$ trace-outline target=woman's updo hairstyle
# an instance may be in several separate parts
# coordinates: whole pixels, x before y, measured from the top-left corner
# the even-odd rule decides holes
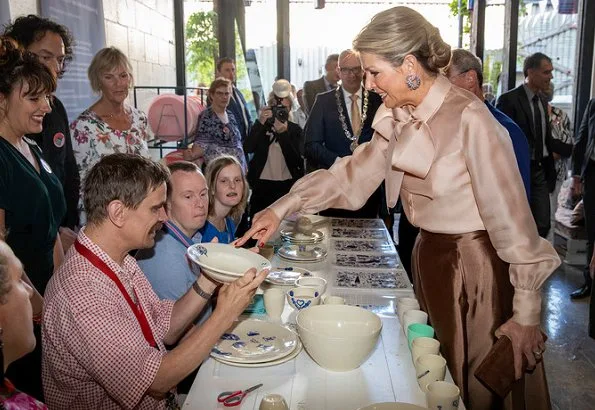
[[[376,55],[390,63],[395,67],[400,67],[406,55],[410,54],[415,56],[419,62],[429,74],[438,74],[441,68],[448,66],[451,55],[451,47],[442,40],[438,29],[431,24],[419,13],[407,7],[400,6],[386,10],[375,15],[370,22],[360,32],[353,41],[353,49],[359,53],[367,53]]]
[[[56,88],[56,80],[53,75],[46,66],[39,62],[37,58],[29,52],[21,50],[14,39],[4,36],[0,36],[0,94],[6,96],[10,95],[15,86],[21,86],[25,83],[29,86],[25,95],[52,94]]]

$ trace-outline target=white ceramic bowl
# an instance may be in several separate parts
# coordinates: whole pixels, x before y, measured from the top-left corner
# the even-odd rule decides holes
[[[291,307],[297,310],[305,309],[312,306],[319,305],[320,301],[320,294],[317,289],[308,287],[296,287],[287,291],[287,300]]]
[[[382,328],[382,323],[379,317],[375,314],[362,308],[346,305],[319,305],[300,311],[296,319],[299,336],[306,350],[315,361],[323,368],[334,371],[348,371],[359,367],[368,357],[375,347]]]
[[[262,270],[271,268],[271,264],[267,259],[256,253],[243,248],[237,248],[231,244],[213,243],[201,243],[190,246],[187,251],[187,255],[191,263],[191,267],[194,273],[201,271],[211,278],[222,283],[231,282],[244,275],[246,271],[252,268],[256,268],[257,272]]]

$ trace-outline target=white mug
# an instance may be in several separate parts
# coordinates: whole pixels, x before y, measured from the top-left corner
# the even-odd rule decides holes
[[[323,299],[324,304],[329,305],[344,305],[345,303],[345,298],[338,296],[328,296]]]
[[[402,297],[397,300],[397,312],[399,319],[399,321],[402,325],[404,313],[409,310],[416,309],[420,308],[419,302],[414,298],[406,297]]]
[[[289,410],[289,407],[286,402],[283,396],[276,394],[266,394],[262,399],[259,406],[259,410]]]
[[[419,386],[423,392],[427,392],[427,387],[431,382],[444,380],[446,369],[446,360],[441,356],[433,354],[426,354],[419,356],[415,363],[416,375]]]
[[[460,391],[457,386],[451,383],[443,381],[434,381],[428,385],[426,394],[427,406],[429,409],[440,410],[457,410],[459,405],[459,399]]]
[[[407,336],[407,330],[409,325],[414,323],[427,324],[428,317],[427,313],[421,310],[415,309],[410,309],[405,312],[403,316],[403,327],[405,335]]]
[[[326,279],[320,277],[308,276],[302,276],[296,280],[296,287],[311,287],[317,289],[321,297],[325,292],[327,287],[327,283]]]
[[[264,303],[267,314],[269,318],[277,320],[281,318],[285,305],[285,292],[281,289],[275,288],[271,288],[264,291]]]
[[[432,354],[439,355],[440,342],[434,338],[426,337],[419,337],[412,340],[411,355],[412,353],[413,364],[422,354]]]

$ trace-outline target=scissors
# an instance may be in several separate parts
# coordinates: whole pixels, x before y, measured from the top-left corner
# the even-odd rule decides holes
[[[262,382],[243,391],[240,390],[236,391],[231,391],[222,392],[218,397],[217,402],[222,403],[226,407],[232,407],[240,405],[244,397],[249,393],[263,386]]]

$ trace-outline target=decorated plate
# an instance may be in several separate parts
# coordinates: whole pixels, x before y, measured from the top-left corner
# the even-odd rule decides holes
[[[291,354],[296,347],[298,342],[298,337],[295,333],[281,325],[264,321],[252,320],[245,320],[237,323],[225,333],[211,351],[211,356],[215,358],[225,360],[226,362],[243,363],[261,363],[276,360]]]
[[[374,404],[364,407],[357,409],[360,410],[427,410],[426,408],[415,405],[414,404],[397,402],[385,402],[383,403],[378,403]]]
[[[190,246],[187,251],[187,255],[191,263],[193,271],[196,273],[201,270],[210,277],[221,282],[230,282],[244,275],[247,270],[254,267],[258,271],[271,268],[270,262],[262,256],[249,250],[242,248],[237,248],[231,244],[211,243],[203,243]]]
[[[282,286],[295,286],[296,280],[303,276],[313,276],[308,270],[296,267],[273,267],[270,272],[265,281],[272,284]]]
[[[274,366],[285,363],[297,357],[302,350],[303,347],[301,342],[298,340],[297,345],[291,353],[286,356],[282,357],[278,359],[266,362],[253,363],[233,362],[228,361],[220,358],[214,357],[214,359],[224,364],[231,366],[241,367],[256,368]]]
[[[318,246],[311,246],[297,245],[293,244],[291,245],[286,245],[280,248],[278,252],[279,256],[285,259],[298,262],[318,262],[324,259],[327,255],[327,251],[324,247]]]

